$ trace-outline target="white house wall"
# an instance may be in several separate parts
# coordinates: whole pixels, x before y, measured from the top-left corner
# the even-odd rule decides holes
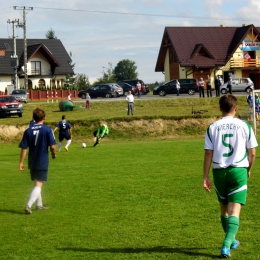
[[[37,61],[41,62],[41,75],[50,75],[51,73],[51,67],[48,61],[42,54],[43,53],[37,52],[30,60],[28,63],[27,68],[27,72],[28,76],[31,75],[31,62],[33,61]]]
[[[5,92],[5,91],[7,87],[7,85],[11,85],[12,83],[11,75],[7,75],[7,76],[0,75],[0,90],[1,92]]]
[[[165,79],[165,83],[166,82],[170,81],[170,70],[169,55],[169,49],[167,49],[167,52],[165,57],[164,66],[164,70],[165,76],[164,74]]]

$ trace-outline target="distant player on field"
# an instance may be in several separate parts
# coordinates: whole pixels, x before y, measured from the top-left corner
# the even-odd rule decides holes
[[[67,152],[68,150],[68,148],[71,143],[72,139],[72,132],[71,125],[66,121],[66,117],[64,114],[62,117],[62,121],[58,122],[55,127],[54,132],[58,129],[59,129],[59,136],[58,149],[59,153],[61,149],[61,142],[62,142],[64,138],[65,140],[66,138],[67,142],[64,148]]]
[[[205,146],[203,186],[205,190],[210,191],[211,183],[209,175],[211,164],[213,168],[213,173],[214,185],[220,206],[221,214],[221,221],[223,229],[225,233],[225,238],[222,245],[221,254],[222,259],[230,257],[230,249],[236,249],[241,243],[235,237],[239,228],[239,220],[241,205],[245,205],[247,192],[247,180],[250,176],[251,170],[255,160],[256,153],[255,149],[258,145],[253,131],[250,125],[246,122],[234,117],[237,110],[237,100],[235,96],[231,95],[226,95],[219,98],[219,103],[223,118],[211,124],[208,128],[205,135]]]
[[[95,144],[92,146],[94,147],[98,144],[99,144],[101,139],[105,137],[109,132],[109,130],[107,126],[108,125],[106,125],[101,121],[100,120],[98,128],[93,134],[96,139]]]
[[[56,145],[55,138],[53,132],[51,128],[43,124],[45,119],[45,113],[42,109],[36,108],[33,112],[33,119],[35,120],[35,124],[27,129],[24,133],[21,141],[19,145],[21,149],[20,158],[19,169],[24,172],[24,165],[23,163],[27,152],[27,148],[29,148],[28,165],[29,170],[30,168],[31,179],[34,183],[34,187],[31,193],[25,209],[25,214],[32,214],[31,208],[32,204],[36,201],[36,209],[49,209],[45,206],[42,203],[41,191],[43,183],[47,181],[48,169],[49,161],[48,148],[50,147],[51,154],[53,159],[57,158],[56,157]]]

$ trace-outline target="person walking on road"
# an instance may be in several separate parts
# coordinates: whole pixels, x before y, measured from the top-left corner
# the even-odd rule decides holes
[[[201,77],[199,82],[198,80],[199,86],[199,96],[201,99],[201,97],[205,98],[204,91],[204,81],[202,77]]]
[[[207,81],[206,79],[207,86],[206,84],[207,88],[207,97],[212,97],[212,92],[211,83],[211,79],[209,75],[207,75]]]
[[[218,76],[216,76],[215,79],[214,83],[215,83],[216,98],[217,97],[221,96],[220,95],[220,86],[221,84]]]

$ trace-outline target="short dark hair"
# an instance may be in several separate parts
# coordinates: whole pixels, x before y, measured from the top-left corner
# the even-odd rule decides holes
[[[221,111],[225,113],[229,113],[233,111],[234,111],[235,107],[237,106],[238,102],[237,98],[233,95],[229,94],[230,95],[226,95],[222,96],[219,100],[219,103]]]
[[[37,108],[33,110],[33,118],[35,121],[37,123],[41,121],[45,118],[45,114],[44,110],[40,109],[41,108]]]
[[[67,117],[65,115],[62,115],[62,120],[63,120]]]

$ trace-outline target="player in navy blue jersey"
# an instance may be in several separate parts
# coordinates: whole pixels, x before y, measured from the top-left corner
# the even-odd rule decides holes
[[[25,214],[32,214],[31,208],[32,204],[36,201],[36,209],[49,209],[42,204],[41,190],[43,183],[47,181],[49,158],[48,150],[50,146],[51,155],[54,160],[56,157],[56,143],[54,135],[52,129],[44,124],[45,117],[45,113],[41,108],[36,108],[33,112],[33,119],[35,120],[35,124],[24,131],[23,137],[19,145],[21,149],[20,158],[19,169],[23,172],[25,168],[23,163],[27,152],[27,148],[29,148],[28,163],[28,168],[30,169],[31,179],[34,183],[34,187],[31,192],[30,196],[25,209]]]
[[[68,148],[71,143],[72,139],[72,130],[71,125],[66,121],[66,117],[64,114],[62,117],[62,121],[58,122],[55,127],[54,132],[58,129],[59,129],[59,134],[58,151],[62,150],[61,149],[61,142],[62,142],[64,138],[65,140],[66,138],[67,142],[64,148],[67,152],[68,150]]]

